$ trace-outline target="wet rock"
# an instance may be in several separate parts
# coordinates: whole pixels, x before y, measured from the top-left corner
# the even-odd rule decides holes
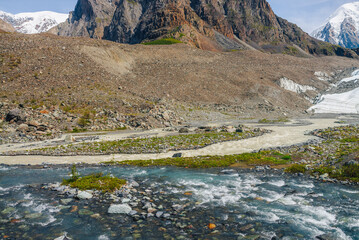
[[[97,213],[96,214],[92,214],[91,217],[92,218],[98,219],[101,218],[101,215]]]
[[[182,153],[175,153],[172,157],[174,158],[178,158],[182,157]]]
[[[80,210],[79,211],[79,215],[92,215],[95,214],[91,211],[87,209],[82,209]]]
[[[9,214],[15,211],[16,209],[12,207],[7,207],[9,208],[4,209],[1,213],[5,215],[8,214]]]
[[[158,211],[155,216],[158,218],[160,218],[164,213],[162,211]]]
[[[133,216],[137,214],[138,212],[134,210],[131,210],[128,214],[131,216]]]
[[[247,224],[249,225],[246,225],[240,228],[240,231],[245,232],[253,228],[254,226],[251,224]]]
[[[147,211],[148,213],[152,213],[158,210],[154,208],[148,208]]]
[[[73,239],[67,236],[67,232],[66,232],[61,236],[60,237],[53,239],[56,240],[71,240]]]
[[[321,240],[334,240],[338,239],[336,238],[331,234],[321,234],[323,235],[316,236],[315,240],[316,239]]]
[[[132,187],[139,187],[139,184],[135,181],[131,181],[130,184]]]
[[[324,180],[328,179],[329,175],[330,174],[326,173],[321,175],[320,174],[320,179]]]
[[[127,204],[113,204],[109,207],[108,212],[108,213],[113,214],[129,214],[132,210],[132,208]]]
[[[87,199],[91,199],[93,196],[92,194],[86,191],[80,191],[77,195],[76,197],[81,200]]]
[[[61,199],[60,202],[61,204],[66,205],[68,204],[72,201],[74,200],[71,198],[67,198],[69,199]]]
[[[26,215],[25,216],[26,219],[32,219],[39,218],[43,215],[40,213],[34,213]]]

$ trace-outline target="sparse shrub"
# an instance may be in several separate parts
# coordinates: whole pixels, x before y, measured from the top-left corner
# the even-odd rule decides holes
[[[178,43],[182,43],[182,41],[172,38],[162,38],[164,39],[160,39],[149,42],[141,43],[144,45],[169,45]]]
[[[83,127],[83,128],[87,126],[91,123],[90,120],[90,113],[89,111],[85,111],[83,115],[79,118],[78,123],[79,126]]]

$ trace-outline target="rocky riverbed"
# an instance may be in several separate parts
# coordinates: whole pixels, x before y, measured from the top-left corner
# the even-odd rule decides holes
[[[164,153],[169,151],[190,150],[198,149],[218,143],[245,139],[257,137],[270,132],[269,130],[257,128],[248,128],[240,125],[237,127],[232,126],[210,127],[205,127],[195,128],[190,131],[188,128],[170,129],[171,133],[167,136],[162,137],[152,136],[142,136],[120,140],[110,141],[101,141],[81,143],[74,144],[60,145],[53,147],[29,150],[21,151],[11,151],[2,154],[5,155],[36,155],[59,156],[90,155],[129,154],[156,153]]]
[[[358,187],[319,182],[309,178],[296,176],[271,169],[243,170],[227,169],[195,170],[172,168],[130,168],[101,166],[80,168],[81,174],[102,171],[128,180],[128,185],[112,194],[101,194],[95,191],[82,192],[56,184],[62,177],[66,178],[69,168],[58,167],[45,169],[1,166],[2,177],[0,182],[1,208],[1,222],[0,233],[3,238],[18,239],[54,239],[66,235],[75,239],[220,239],[285,239],[289,238],[310,239],[321,236],[317,239],[358,239],[359,228]]]

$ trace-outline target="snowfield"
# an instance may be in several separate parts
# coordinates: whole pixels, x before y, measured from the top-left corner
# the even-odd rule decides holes
[[[311,86],[303,85],[298,84],[291,80],[285,77],[284,77],[280,79],[279,83],[280,87],[281,87],[289,91],[291,91],[299,94],[308,91],[316,91],[316,89],[315,88]]]
[[[317,104],[307,110],[316,113],[334,113],[341,114],[339,113],[355,114],[359,114],[359,88],[355,88],[347,92],[335,94],[325,94],[321,96]],[[359,70],[355,70],[351,77],[342,79],[336,86],[338,86],[343,83],[353,82],[357,82],[359,79]]]
[[[11,24],[15,28],[17,32],[28,34],[34,34],[48,31],[53,27],[63,22],[65,22],[69,15],[65,14],[48,11],[37,12],[33,12],[14,14],[7,13],[0,10],[0,18],[5,21]]]
[[[347,25],[351,25],[351,31],[355,31],[355,35],[359,33],[359,2],[354,2],[350,3],[347,3],[341,6],[326,20],[324,24],[310,34],[313,37],[323,41],[328,41],[334,44],[338,44],[344,47],[346,39],[343,33],[343,29]],[[326,39],[326,36],[329,31],[330,39]]]

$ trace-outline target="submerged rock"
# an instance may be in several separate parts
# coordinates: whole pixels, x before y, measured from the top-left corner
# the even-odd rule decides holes
[[[67,198],[69,199],[62,199],[60,200],[61,204],[66,205],[70,203],[70,202],[74,200],[71,198]]]
[[[333,236],[334,235],[328,234],[321,234],[323,235],[316,236],[315,240],[316,239],[321,240],[333,240],[338,239]]]
[[[113,204],[109,207],[108,212],[108,213],[113,214],[129,214],[132,210],[132,208],[127,204]]]

